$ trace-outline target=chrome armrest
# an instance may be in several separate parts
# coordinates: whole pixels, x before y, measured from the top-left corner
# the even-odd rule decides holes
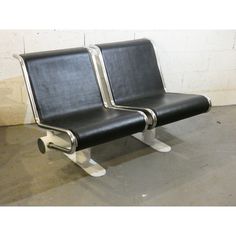
[[[37,125],[41,128],[46,129],[50,131],[54,131],[66,134],[69,137],[70,141],[70,148],[64,147],[56,144],[52,142],[49,142],[46,147],[57,150],[64,152],[68,154],[71,154],[75,152],[78,144],[77,140],[73,133],[69,130],[61,128],[48,125],[43,124],[39,122],[37,122]]]
[[[54,149],[70,154],[74,153],[76,150],[77,144],[78,146],[77,140],[73,133],[69,130],[61,128],[48,125],[42,124],[39,118],[38,112],[36,106],[34,98],[29,79],[29,76],[26,67],[25,63],[22,57],[19,55],[14,54],[13,57],[15,57],[20,63],[22,69],[23,75],[25,81],[26,87],[29,97],[30,102],[35,120],[37,125],[42,128],[46,129],[50,131],[54,131],[66,134],[69,137],[70,141],[70,148],[64,147],[56,144],[52,142],[49,142],[47,145],[48,148]]]
[[[124,110],[129,111],[138,112],[143,115],[145,119],[146,125],[145,129],[150,129],[155,127],[157,122],[157,119],[155,114],[151,109],[147,108],[140,108],[128,106],[124,106],[116,105],[114,101],[114,100],[110,86],[107,75],[104,62],[103,59],[100,49],[96,45],[92,45],[88,47],[89,51],[92,59],[97,80],[101,93],[103,100],[104,105],[106,108],[120,110]]]
[[[150,124],[150,122],[147,115],[146,116],[145,112],[139,110],[129,109],[121,107],[108,106],[104,106],[108,109],[118,110],[122,111],[137,112],[143,116],[145,120],[146,125],[145,126],[144,130],[148,129],[148,128]]]
[[[152,110],[153,109],[145,108],[136,107],[120,105],[113,104],[112,108],[126,110],[130,111],[134,111],[144,114],[146,117],[147,128],[150,129],[155,128],[155,126],[156,128],[157,118],[155,114]]]

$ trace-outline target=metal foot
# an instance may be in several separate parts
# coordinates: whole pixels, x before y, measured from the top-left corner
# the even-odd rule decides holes
[[[86,172],[90,175],[94,177],[98,177],[102,176],[106,174],[106,170],[92,159],[91,158],[91,150],[89,149],[85,149],[80,151],[69,154],[62,152],[72,161],[79,166]],[[51,148],[49,144],[52,143],[59,145],[64,148],[68,148],[69,144],[70,146],[70,141],[69,141],[67,136],[61,133],[57,134],[53,133],[55,132],[47,131],[47,135],[43,137],[39,138],[38,143],[39,150],[43,153],[54,150],[54,149]]]
[[[91,158],[91,153],[90,149],[84,149],[86,150],[79,151],[72,154],[63,153],[69,158],[69,159],[79,166],[87,173],[91,176],[96,177],[100,177],[105,175],[106,174],[106,170],[100,165],[92,159]]]
[[[156,136],[156,129],[152,130],[147,130],[143,132],[134,134],[133,137],[134,137],[144,143],[156,150],[160,152],[169,152],[171,151],[171,147],[163,142],[157,139]]]

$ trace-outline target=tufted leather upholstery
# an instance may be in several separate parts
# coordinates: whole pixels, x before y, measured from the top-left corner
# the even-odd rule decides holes
[[[103,106],[102,100],[91,61],[87,49],[81,48],[73,48],[75,49],[59,50],[46,52],[25,54],[21,55],[25,62],[28,73],[31,86],[39,116],[42,123],[71,130],[77,138],[78,142],[77,150],[85,148],[136,133],[144,130],[146,125],[144,117],[139,112],[122,111],[107,109]]]
[[[152,109],[155,113],[157,117],[157,126],[163,125],[193,116],[208,111],[210,105],[208,100],[205,96],[174,93],[169,93],[165,92],[160,73],[157,63],[154,49],[152,43],[146,39],[136,40],[97,45],[100,49],[103,56],[104,62],[113,96],[116,105],[121,105]]]

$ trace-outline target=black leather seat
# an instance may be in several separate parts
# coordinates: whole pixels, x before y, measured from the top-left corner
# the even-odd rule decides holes
[[[206,97],[199,95],[195,95],[176,93],[170,93],[165,91],[158,66],[154,49],[152,43],[147,39],[136,40],[97,45],[100,49],[102,54],[106,70],[114,101],[116,105],[144,108],[151,108],[156,115],[157,119],[156,126],[164,125],[173,122],[200,114],[208,111],[210,106],[210,102]]]
[[[102,107],[98,107],[84,112],[79,112],[66,116],[54,118],[45,122],[45,124],[52,125],[63,128],[71,130],[75,135],[78,141],[79,147],[76,149],[82,149],[96,145],[129,135],[139,132],[143,131],[145,127],[145,122],[143,116],[137,113],[122,111],[107,109]]]
[[[77,139],[78,143],[77,150],[83,149],[89,147],[115,139],[130,135],[144,130],[146,125],[144,116],[137,112],[108,109],[104,107],[99,88],[96,79],[92,63],[87,49],[80,48],[75,49],[59,50],[47,52],[26,54],[20,56],[24,59],[29,78],[30,83],[36,106],[41,123],[66,129],[71,130]]]

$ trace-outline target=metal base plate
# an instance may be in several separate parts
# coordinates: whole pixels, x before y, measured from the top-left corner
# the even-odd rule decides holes
[[[156,136],[155,130],[148,130],[142,133],[137,133],[132,136],[134,137],[142,142],[146,144],[152,148],[160,152],[169,152],[171,151],[171,147],[163,142],[157,139]]]
[[[72,154],[68,154],[64,153],[69,159],[79,166],[87,173],[91,176],[96,177],[100,177],[105,175],[106,174],[106,170],[100,165],[92,159],[90,157],[90,149],[89,152],[86,148],[86,150],[76,152]]]

